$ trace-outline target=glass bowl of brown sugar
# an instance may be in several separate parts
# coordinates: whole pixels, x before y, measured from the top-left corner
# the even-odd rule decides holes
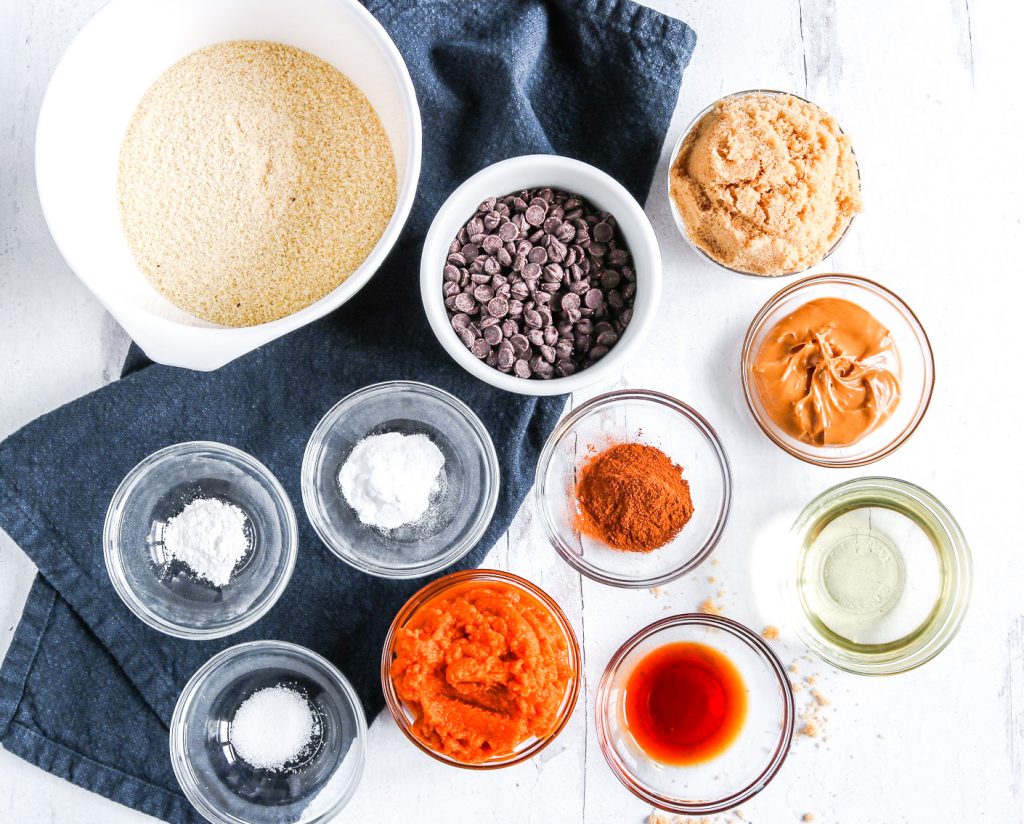
[[[538,462],[535,491],[544,532],[561,557],[580,573],[607,585],[639,588],[665,584],[688,573],[709,557],[722,535],[730,510],[732,483],[728,458],[714,428],[692,407],[668,395],[646,390],[625,390],[600,395],[572,411],[549,437]]]

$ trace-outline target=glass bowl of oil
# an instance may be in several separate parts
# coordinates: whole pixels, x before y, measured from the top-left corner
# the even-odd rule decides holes
[[[942,651],[957,633],[966,612],[971,588],[972,564],[968,544],[954,517],[933,495],[914,485],[894,478],[868,477],[845,482],[824,492],[808,504],[793,525],[795,567],[788,567],[784,585],[798,635],[815,654],[840,670],[867,675],[897,674],[920,666]]]

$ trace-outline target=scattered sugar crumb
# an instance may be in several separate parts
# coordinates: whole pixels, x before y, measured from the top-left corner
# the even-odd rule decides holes
[[[715,558],[713,558],[710,562],[712,566],[718,566],[719,564],[719,559]]]
[[[815,689],[811,691],[812,697],[818,706],[827,706],[831,703],[827,697],[822,694],[819,690]]]
[[[816,739],[820,733],[820,728],[815,720],[807,720],[802,724],[798,730],[798,734]]]
[[[716,583],[716,577],[712,575],[707,577],[707,583],[712,584]]]
[[[761,636],[768,640],[776,640],[779,636],[779,629],[773,625],[767,625],[762,629]]]
[[[719,589],[716,594],[718,598],[724,598],[726,593],[725,593],[724,589]]]
[[[809,685],[814,685],[817,681],[817,674],[811,674],[805,678],[805,682]]]
[[[799,670],[797,665],[795,662],[790,664],[788,668],[789,672],[794,674],[798,673]]]
[[[751,824],[740,808],[733,811],[713,816],[694,817],[678,815],[671,815],[653,810],[648,817],[646,824]]]
[[[815,816],[811,813],[805,813],[800,820],[803,822],[812,822],[815,820]]]
[[[702,601],[698,608],[698,611],[704,614],[717,616],[722,614],[722,608],[718,605],[709,597]]]
[[[654,586],[650,588],[650,591],[655,598],[660,598],[664,591],[662,587],[658,586]]]

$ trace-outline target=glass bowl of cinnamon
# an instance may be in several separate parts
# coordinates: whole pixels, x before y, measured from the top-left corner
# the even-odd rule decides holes
[[[549,541],[570,566],[592,579],[611,586],[639,588],[663,585],[692,571],[711,555],[721,536],[731,507],[732,485],[729,461],[715,430],[695,409],[672,397],[648,390],[625,390],[600,395],[572,411],[550,435],[538,462],[535,488],[542,525]]]

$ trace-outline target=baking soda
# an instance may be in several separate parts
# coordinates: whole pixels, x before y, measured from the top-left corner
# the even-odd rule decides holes
[[[396,431],[368,437],[358,442],[340,470],[339,483],[344,496],[362,523],[385,529],[393,529],[418,521],[430,508],[430,496],[438,486],[438,479],[445,462],[443,454],[428,436],[422,434],[404,435]]]

